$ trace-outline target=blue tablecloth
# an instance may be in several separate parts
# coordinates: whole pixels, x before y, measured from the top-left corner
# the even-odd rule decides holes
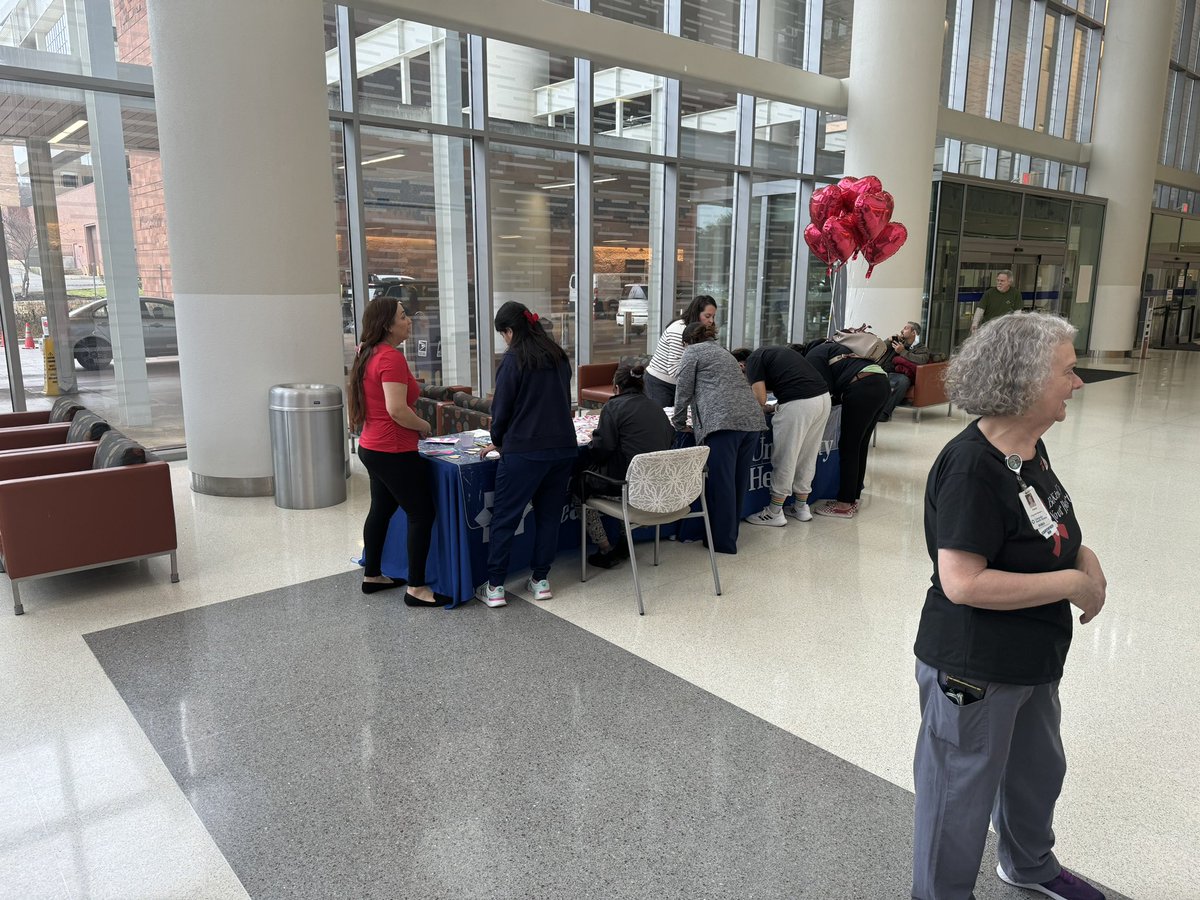
[[[429,457],[437,513],[426,570],[431,589],[454,598],[448,609],[470,601],[475,586],[487,580],[487,548],[497,462],[463,452],[476,445],[472,434],[456,435],[458,457],[436,456]],[[838,483],[837,439],[840,428],[840,407],[834,406],[826,429],[813,483],[812,500],[836,498]],[[750,489],[743,504],[743,516],[759,511],[769,502],[771,434],[769,428],[762,436],[750,472]],[[382,558],[382,572],[394,578],[407,578],[407,521],[402,509],[397,511],[391,522]],[[559,550],[578,549],[580,530],[578,505],[569,501],[564,505],[560,521]],[[514,538],[510,556],[510,572],[528,568],[532,549],[532,534],[524,528],[524,519]],[[689,520],[677,536],[684,540],[696,540],[702,535],[703,527],[699,520]],[[679,435],[678,447],[694,443],[691,433]],[[436,446],[422,443],[422,451]],[[652,538],[653,530],[647,529],[644,534]]]

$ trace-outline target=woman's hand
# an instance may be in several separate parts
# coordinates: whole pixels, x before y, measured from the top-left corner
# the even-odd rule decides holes
[[[498,449],[494,444],[490,443],[480,448],[479,455],[481,459],[486,458],[489,453],[494,452],[500,453]]]
[[[419,432],[422,437],[427,437],[431,435],[433,429],[431,424],[427,421],[423,419],[420,419],[419,424],[416,430]]]
[[[1076,561],[1075,567],[1082,576],[1079,594],[1070,598],[1072,604],[1081,609],[1080,624],[1087,624],[1099,614],[1105,603],[1106,595],[1107,581],[1097,556],[1089,547],[1081,546]]]

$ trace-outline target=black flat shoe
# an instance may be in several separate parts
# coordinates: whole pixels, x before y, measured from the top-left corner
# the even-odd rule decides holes
[[[601,552],[588,556],[588,563],[595,567],[606,569],[611,569],[616,567],[620,562],[622,558],[615,549],[606,552]]]
[[[423,600],[406,591],[404,598],[405,605],[411,607],[437,607],[442,606],[444,601],[437,600],[435,594],[435,599],[431,600]]]
[[[402,580],[394,580],[390,582],[362,582],[362,592],[365,594],[372,594],[381,591],[403,586],[407,583]]]

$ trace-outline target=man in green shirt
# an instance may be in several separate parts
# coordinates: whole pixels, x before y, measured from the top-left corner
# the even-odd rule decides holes
[[[995,286],[985,291],[976,307],[971,327],[972,334],[986,321],[1022,309],[1023,303],[1019,290],[1013,289],[1012,274],[1009,270],[1002,270],[996,274]]]

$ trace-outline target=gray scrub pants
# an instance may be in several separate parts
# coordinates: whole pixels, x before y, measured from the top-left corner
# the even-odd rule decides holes
[[[987,837],[989,814],[997,832],[999,861],[1005,872],[1017,882],[1040,883],[1056,878],[1062,868],[1053,853],[1052,814],[1065,777],[1066,763],[1059,731],[1061,714],[1057,681],[1040,685],[987,684],[984,699],[958,707],[940,690],[939,671],[918,660],[915,667],[923,716],[913,765],[916,789],[913,900],[970,900],[979,870]]]

